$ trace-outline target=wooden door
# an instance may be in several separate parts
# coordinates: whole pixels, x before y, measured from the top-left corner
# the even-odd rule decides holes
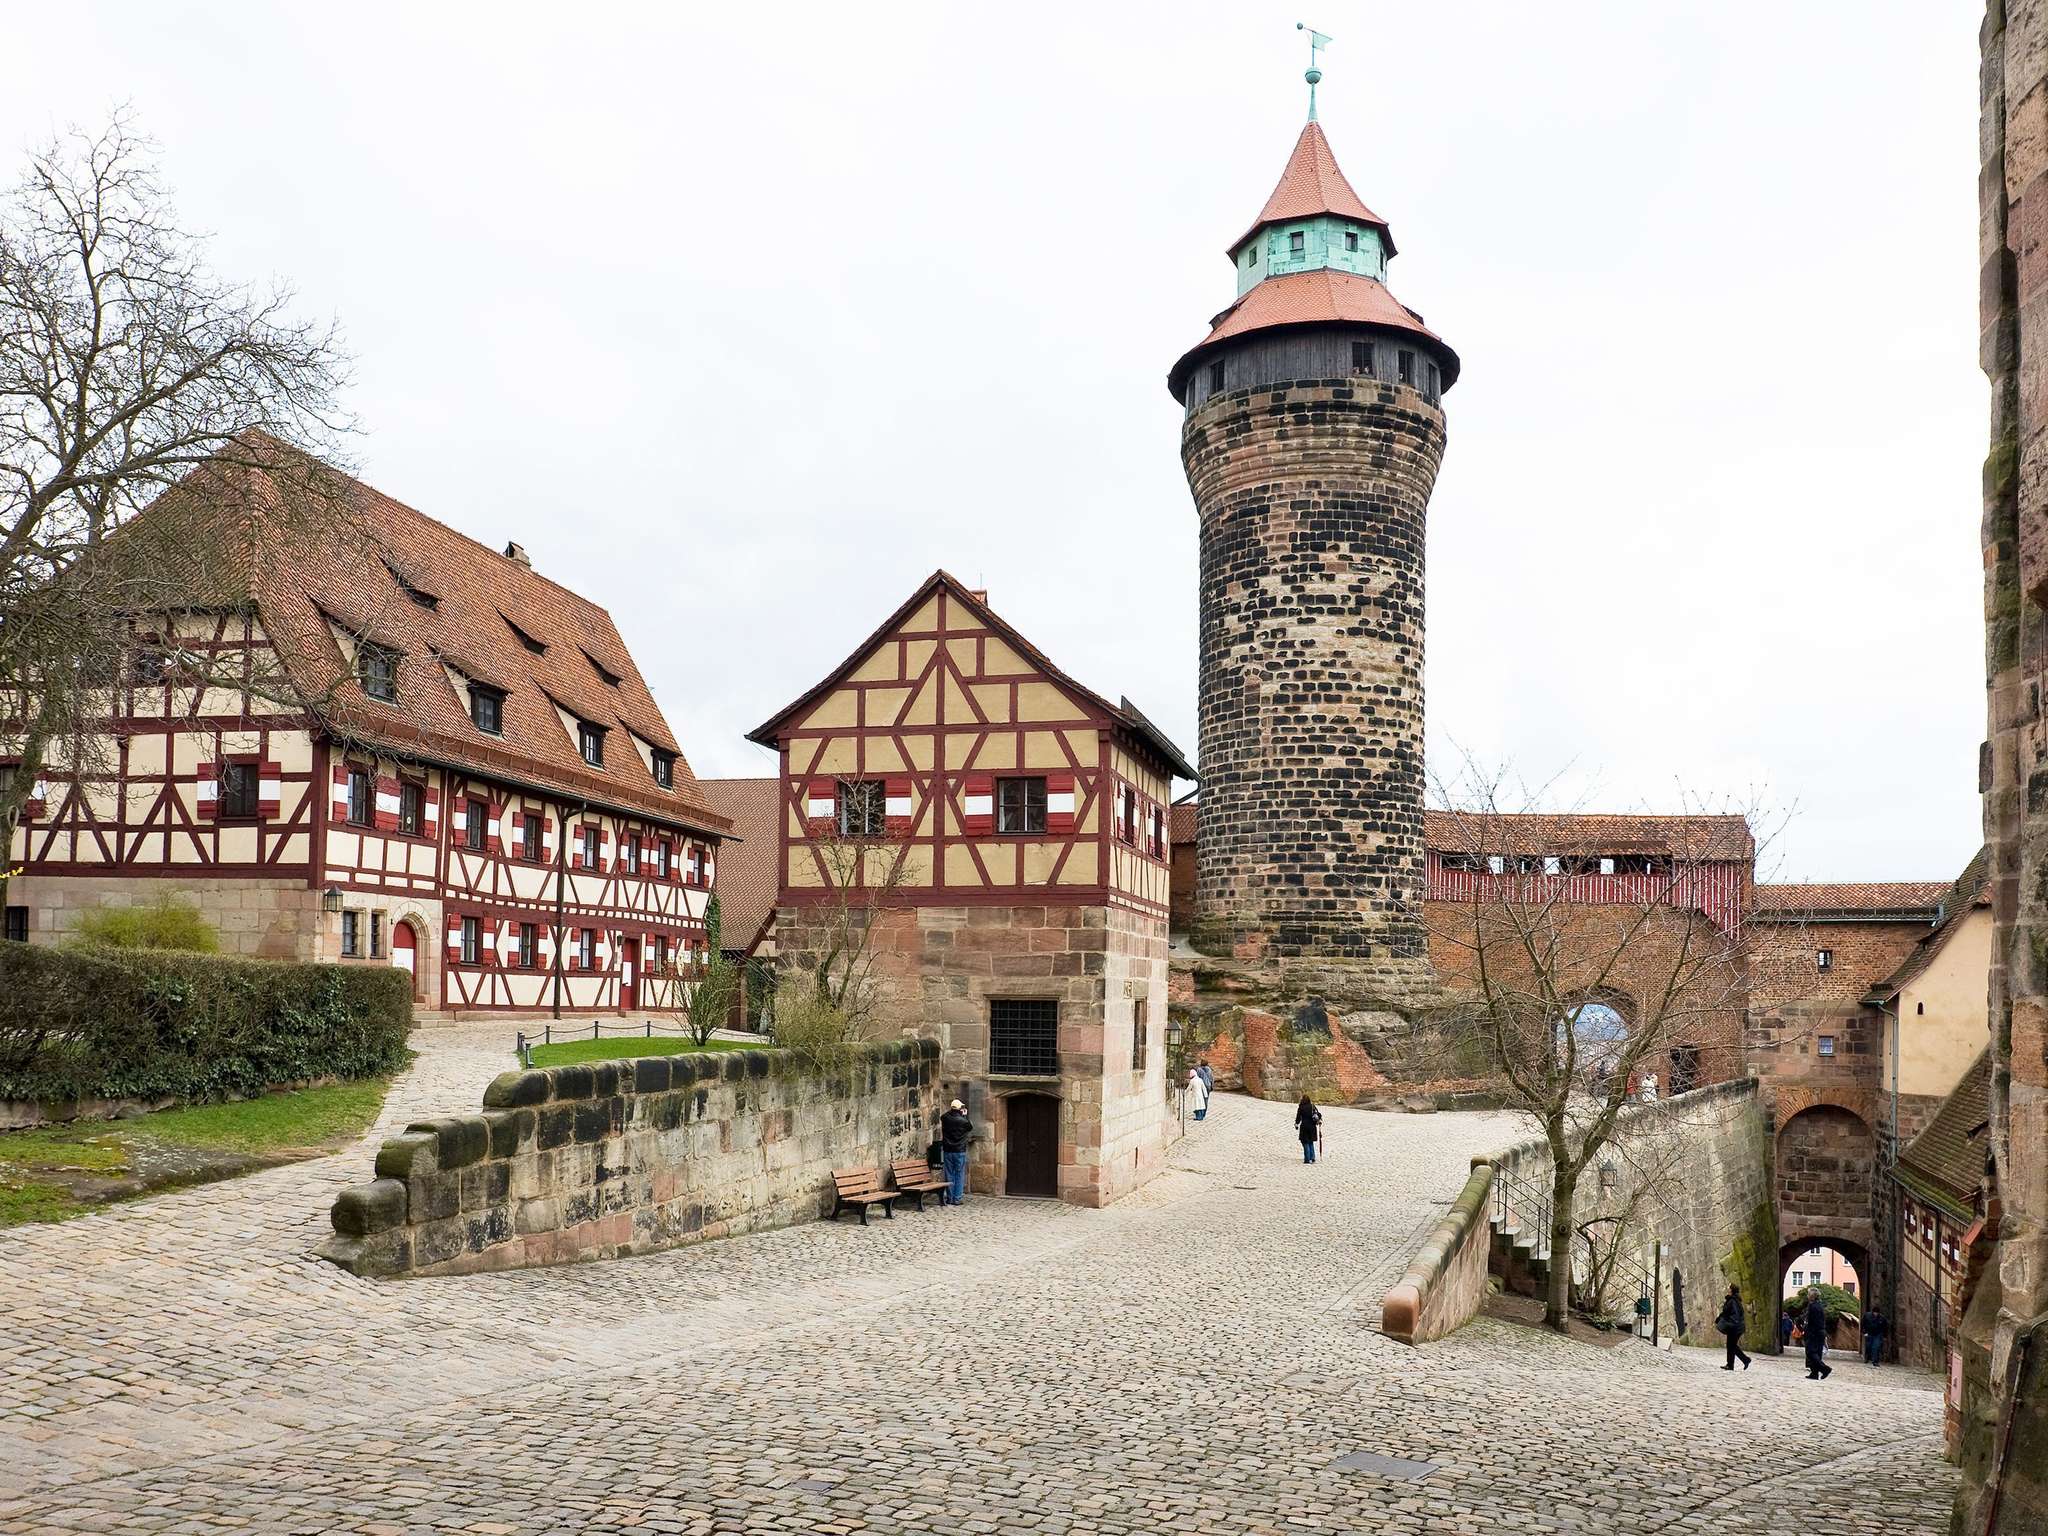
[[[392,958],[395,965],[406,971],[413,980],[413,994],[418,997],[417,934],[410,921],[401,920],[392,927]]]
[[[1060,1100],[1045,1094],[1019,1094],[1004,1099],[1008,1125],[1006,1195],[1056,1198],[1058,1186]]]
[[[619,997],[619,1007],[623,1012],[637,1008],[639,941],[634,938],[624,938],[621,942],[621,975]]]

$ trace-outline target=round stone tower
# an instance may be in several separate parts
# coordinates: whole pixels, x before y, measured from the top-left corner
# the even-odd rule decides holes
[[[1182,458],[1200,518],[1200,770],[1195,939],[1200,948],[1241,959],[1328,960],[1391,1005],[1433,990],[1423,926],[1424,540],[1427,508],[1446,440],[1441,396],[1458,377],[1458,357],[1385,287],[1386,262],[1396,253],[1389,226],[1353,192],[1313,118],[1255,223],[1230,249],[1238,296],[1169,373],[1169,388],[1185,409]]]

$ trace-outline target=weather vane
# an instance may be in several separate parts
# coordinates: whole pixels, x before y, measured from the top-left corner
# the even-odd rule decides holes
[[[1297,22],[1297,30],[1308,32],[1311,45],[1311,65],[1304,75],[1309,87],[1308,121],[1316,122],[1316,88],[1322,77],[1318,57],[1320,50],[1328,47],[1331,41],[1330,37],[1307,27],[1305,23]]]

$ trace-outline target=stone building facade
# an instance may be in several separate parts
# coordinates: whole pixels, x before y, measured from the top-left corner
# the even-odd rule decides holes
[[[1238,959],[1340,961],[1361,995],[1397,1008],[1431,993],[1422,916],[1424,549],[1427,506],[1445,446],[1441,394],[1457,380],[1458,357],[1383,285],[1393,236],[1344,179],[1319,124],[1310,121],[1255,223],[1229,250],[1240,294],[1169,374],[1169,387],[1185,411],[1181,455],[1200,518],[1200,751],[1204,780],[1194,933],[1198,946]]]
[[[1173,778],[1194,776],[1181,754],[1126,700],[1114,704],[1070,678],[989,608],[986,598],[939,571],[814,688],[750,735],[779,754],[778,998],[807,986],[848,931],[868,931],[880,1027],[940,1041],[940,1077],[983,1130],[970,1151],[970,1177],[977,1192],[1051,1196],[1082,1205],[1106,1205],[1156,1172],[1167,1144],[1166,1034],[1169,808]]]
[[[674,1010],[703,943],[703,917],[726,820],[704,807],[681,751],[605,610],[537,574],[516,545],[498,553],[361,483],[335,476],[349,533],[291,528],[268,539],[266,522],[208,563],[240,583],[232,602],[135,616],[133,649],[110,695],[106,739],[74,763],[45,764],[8,852],[20,873],[5,883],[8,937],[56,943],[91,905],[130,905],[166,892],[197,908],[232,954],[406,968],[426,1017]],[[133,526],[186,544],[214,536],[216,483],[203,472],[142,514]],[[0,733],[0,773],[13,771]]]

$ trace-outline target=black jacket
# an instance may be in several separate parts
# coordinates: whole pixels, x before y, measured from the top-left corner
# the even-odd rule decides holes
[[[1745,1311],[1739,1295],[1730,1295],[1725,1299],[1716,1323],[1717,1330],[1726,1335],[1741,1335],[1746,1325]]]
[[[940,1119],[940,1137],[943,1150],[950,1152],[967,1151],[972,1128],[971,1120],[964,1111],[948,1109]]]
[[[1322,1118],[1320,1110],[1311,1105],[1304,1107],[1298,1107],[1295,1119],[1299,1140],[1305,1144],[1318,1140],[1318,1129]]]
[[[1817,1296],[1807,1306],[1803,1320],[1805,1337],[1805,1351],[1809,1361],[1819,1361],[1824,1355],[1827,1333],[1827,1314],[1824,1300]]]

